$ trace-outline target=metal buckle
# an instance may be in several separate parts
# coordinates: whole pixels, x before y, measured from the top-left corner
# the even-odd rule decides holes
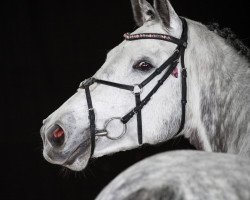
[[[121,120],[123,118],[119,117],[112,117],[114,118],[109,119],[106,123],[104,127],[104,129],[105,130],[97,131],[96,136],[105,136],[111,140],[117,140],[123,137],[124,135],[127,131],[127,125],[122,123]],[[119,120],[123,125],[123,128],[122,133],[118,136],[116,137],[110,136],[110,134],[107,129],[108,125],[113,121],[115,120]]]
[[[181,45],[184,45],[182,46],[186,48],[188,44],[189,43],[185,42]]]
[[[138,110],[137,112],[134,108],[133,111],[133,113],[136,114],[138,114]]]
[[[173,53],[174,54],[175,53],[179,53],[180,51],[180,50],[176,48]]]
[[[131,90],[132,94],[136,95],[134,94],[141,94],[143,92],[143,88],[140,88],[139,84],[135,84],[134,86],[133,84],[134,88],[132,92]]]
[[[79,88],[83,88],[83,89],[87,86],[89,86],[93,84],[94,83],[94,79],[95,78],[91,77],[87,79],[86,79],[80,83]]]
[[[182,76],[183,78],[187,78],[187,72],[186,68],[182,68]]]

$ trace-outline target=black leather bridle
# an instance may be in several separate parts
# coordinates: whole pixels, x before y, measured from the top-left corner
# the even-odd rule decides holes
[[[82,82],[79,87],[85,89],[86,97],[88,108],[90,125],[91,141],[91,155],[93,154],[95,147],[95,140],[96,136],[105,136],[112,140],[116,140],[121,138],[126,132],[127,128],[126,123],[135,115],[137,115],[137,120],[138,142],[140,145],[143,144],[142,133],[142,120],[141,111],[144,106],[148,103],[153,95],[157,92],[160,87],[164,82],[171,74],[178,64],[179,60],[181,60],[181,65],[182,69],[181,74],[182,82],[182,97],[181,101],[182,111],[181,124],[179,129],[175,136],[181,132],[184,126],[185,122],[185,108],[187,101],[187,89],[186,80],[187,74],[184,62],[184,58],[185,50],[187,46],[187,23],[185,19],[181,18],[183,26],[183,31],[180,39],[173,37],[169,35],[153,33],[129,34],[128,33],[124,35],[125,39],[129,41],[143,39],[153,39],[162,40],[174,43],[177,47],[172,55],[158,68],[147,78],[139,84],[133,85],[128,85],[111,82],[104,80],[97,79],[92,77]],[[121,117],[116,117],[109,119],[105,125],[103,130],[97,130],[95,122],[95,114],[94,109],[92,103],[91,96],[89,88],[93,83],[102,84],[126,90],[132,91],[135,97],[136,106],[129,112],[125,116]],[[123,125],[123,130],[121,134],[117,137],[113,137],[109,135],[107,128],[109,123],[114,120],[119,120]],[[144,87],[153,79],[164,71],[166,69],[167,69],[164,75],[159,79],[157,83],[144,99],[141,100],[140,95]]]

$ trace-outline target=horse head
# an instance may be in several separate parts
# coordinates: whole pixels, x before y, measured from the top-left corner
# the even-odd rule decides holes
[[[246,83],[249,79],[249,70],[247,61],[240,56],[225,40],[199,23],[179,17],[174,10],[168,0],[155,0],[153,6],[145,0],[131,0],[135,22],[139,27],[133,33],[124,35],[125,40],[109,52],[105,62],[97,72],[89,79],[81,83],[76,93],[59,108],[43,121],[41,132],[44,146],[43,153],[45,159],[52,163],[64,166],[77,171],[84,169],[91,157],[98,157],[135,148],[143,144],[156,144],[175,137],[176,133],[185,135],[198,149],[209,151],[218,151],[249,154],[249,128],[249,105],[249,87]],[[186,70],[188,75],[186,86]]]
[[[80,88],[76,93],[59,108],[43,121],[43,126],[41,129],[41,133],[44,144],[43,156],[50,162],[56,164],[63,165],[73,170],[81,170],[86,166],[91,155],[91,138],[88,107],[86,98],[85,89]],[[134,85],[142,82],[169,58],[176,49],[176,44],[160,40],[125,40],[109,52],[105,62],[93,77],[99,79],[129,85]],[[167,139],[177,132],[180,125],[181,113],[180,101],[181,97],[181,78],[177,74],[181,72],[179,64],[172,73],[173,75],[166,80],[161,88],[155,94],[148,104],[142,111],[143,143],[153,144],[158,143]],[[139,27],[131,34],[149,33],[167,34],[180,39],[182,32],[182,22],[175,12],[170,4],[167,0],[156,0],[153,7],[145,0],[131,1],[135,20]],[[134,96],[133,91],[128,91],[95,83],[89,87],[95,115],[95,120],[96,128],[102,130],[106,123],[111,119],[122,116],[135,107]],[[95,147],[92,157],[97,157],[116,152],[131,149],[138,147],[137,136],[137,123],[134,116],[126,125],[126,134],[118,140],[115,141],[106,137],[96,136]],[[108,126],[110,137],[118,137],[125,126],[118,120],[113,120]],[[158,78],[154,78],[148,85],[144,87],[141,96],[142,99],[148,94],[157,83]]]

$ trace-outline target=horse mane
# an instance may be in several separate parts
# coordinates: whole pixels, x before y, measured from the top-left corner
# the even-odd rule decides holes
[[[219,27],[221,26],[217,23],[211,23],[207,25],[206,25],[209,30],[212,31],[221,37],[225,39],[227,43],[233,47],[237,51],[239,55],[241,55],[245,57],[250,61],[250,49],[244,44],[243,43],[232,30],[231,28],[223,27]]]

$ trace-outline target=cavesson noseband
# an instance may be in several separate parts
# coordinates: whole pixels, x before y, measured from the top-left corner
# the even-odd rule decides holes
[[[171,74],[178,64],[179,60],[181,60],[181,65],[182,69],[181,73],[182,95],[181,103],[182,107],[182,114],[180,127],[178,131],[175,135],[179,134],[182,130],[184,126],[185,120],[185,108],[187,101],[187,91],[186,80],[187,74],[184,62],[184,56],[185,50],[187,46],[187,23],[185,19],[181,18],[183,26],[183,31],[180,39],[176,38],[172,36],[163,34],[151,33],[130,34],[128,33],[124,34],[125,39],[129,41],[144,39],[153,39],[162,40],[174,43],[177,47],[172,55],[158,68],[147,78],[139,84],[131,85],[122,84],[98,79],[92,77],[82,82],[79,87],[85,89],[86,97],[88,108],[90,125],[91,141],[91,155],[93,154],[95,146],[95,140],[96,136],[105,136],[111,140],[115,140],[119,139],[126,133],[127,129],[127,122],[135,115],[137,115],[137,120],[138,142],[141,146],[143,144],[142,131],[142,120],[141,111],[144,106],[148,103],[153,95],[157,92],[160,87],[164,82]],[[135,96],[136,106],[129,112],[125,116],[121,117],[115,117],[108,120],[105,125],[103,130],[97,130],[95,122],[95,114],[94,109],[92,103],[91,96],[89,88],[93,83],[102,84],[118,88],[131,91]],[[110,122],[115,120],[119,120],[123,125],[123,129],[121,133],[118,137],[112,137],[107,130],[108,125],[109,126]],[[143,89],[150,81],[163,72],[167,67],[167,69],[164,75],[159,79],[157,83],[144,99],[141,100],[140,95]]]

